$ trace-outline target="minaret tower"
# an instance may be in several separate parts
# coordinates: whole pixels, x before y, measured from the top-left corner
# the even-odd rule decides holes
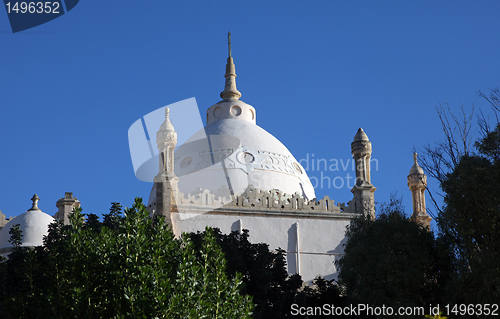
[[[174,173],[174,152],[177,141],[177,134],[170,120],[170,111],[168,107],[165,110],[165,120],[157,133],[157,145],[159,152],[159,172],[154,180],[156,188],[156,206],[154,214],[156,216],[163,216],[166,218],[166,222],[170,222],[170,214],[172,210],[172,205],[175,205],[175,197],[177,190],[178,177]]]
[[[427,183],[427,178],[422,168],[418,165],[417,158],[417,153],[413,153],[414,160],[414,164],[410,170],[408,177],[408,185],[410,190],[412,194],[412,199],[413,213],[411,218],[426,228],[430,227],[430,223],[432,219],[426,212],[425,195],[425,191]]]
[[[359,128],[351,144],[351,152],[355,161],[356,169],[356,182],[352,190],[351,190],[354,195],[354,200],[357,213],[361,213],[374,219],[375,217],[374,193],[376,189],[371,183],[370,168],[370,161],[372,150],[372,145],[362,128]]]

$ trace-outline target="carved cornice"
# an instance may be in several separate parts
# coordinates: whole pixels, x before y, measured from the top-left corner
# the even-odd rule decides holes
[[[206,212],[209,207],[209,214],[218,214],[222,213],[227,214],[269,216],[284,216],[295,217],[299,216],[313,218],[351,218],[355,211],[352,202],[345,204],[341,203],[337,205],[327,196],[318,201],[316,199],[308,200],[297,193],[290,195],[284,193],[278,190],[262,191],[250,185],[244,193],[240,195],[231,195],[222,189],[216,192],[220,195],[212,194],[209,190],[203,190],[199,189],[191,194],[184,194],[176,191],[175,200],[178,211],[188,211],[193,213],[200,212]]]

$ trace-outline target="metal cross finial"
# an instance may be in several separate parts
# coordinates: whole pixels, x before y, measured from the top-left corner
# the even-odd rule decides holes
[[[228,53],[229,57],[232,57],[231,48],[231,34],[229,30],[228,35]]]
[[[38,196],[36,195],[38,194],[34,194],[31,200],[33,201],[33,204],[31,209],[29,210],[39,210],[38,205],[37,205],[39,200],[40,200]]]

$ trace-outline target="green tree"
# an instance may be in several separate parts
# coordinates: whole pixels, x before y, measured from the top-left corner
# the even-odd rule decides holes
[[[198,318],[202,316],[209,318],[246,318],[251,311],[252,307],[248,301],[249,297],[245,297],[238,292],[243,286],[240,273],[229,281],[226,272],[226,262],[220,247],[216,243],[215,237],[211,229],[207,228],[205,231],[206,235],[203,241],[199,259],[196,258],[195,247],[192,241],[185,234],[184,239],[185,244],[181,258],[181,263],[178,271],[181,275],[177,279],[175,293],[171,301],[171,317],[178,318]]]
[[[252,244],[249,240],[249,231],[245,229],[241,234],[237,232],[233,232],[229,234],[223,234],[217,227],[213,232],[217,243],[221,248],[225,255],[227,260],[227,272],[230,277],[234,278],[236,274],[242,274],[242,279],[245,284],[241,292],[252,296],[253,301],[256,305],[253,318],[280,318],[290,312],[291,304],[295,301],[297,293],[302,286],[302,280],[299,275],[292,276],[288,276],[285,259],[285,251],[281,249],[271,251],[267,244],[262,243]],[[201,248],[207,234],[206,230],[205,232],[190,233],[190,237],[197,247]]]
[[[448,244],[455,253],[456,278],[450,286],[450,293],[453,297],[454,302],[475,303],[491,303],[500,301],[500,154],[500,123],[495,129],[486,133],[484,137],[475,143],[478,154],[462,156],[458,164],[451,173],[447,174],[441,185],[445,195],[445,205],[438,215],[438,224],[442,237],[447,239]]]
[[[118,205],[114,203],[106,226],[96,221],[95,215],[88,215],[86,224],[81,209],[76,209],[70,216],[71,225],[65,226],[59,222],[52,224],[42,247],[12,253],[7,261],[0,262],[0,278],[8,278],[0,287],[0,307],[5,318],[222,318],[249,318],[253,307],[250,298],[239,293],[242,285],[241,276],[230,279],[225,275],[226,266],[223,254],[209,230],[199,251],[195,252],[193,242],[187,237],[177,241],[162,220],[152,221],[141,200],[136,198],[133,207],[125,209],[122,217],[118,210]],[[196,258],[197,253],[202,257]]]
[[[446,280],[447,254],[431,233],[406,217],[403,212],[399,202],[393,199],[390,204],[383,206],[383,212],[374,220],[364,217],[360,217],[352,221],[346,233],[347,239],[344,250],[345,255],[336,263],[339,268],[339,277],[349,302],[354,304],[365,303],[374,306],[390,306],[395,308],[402,306],[427,306],[431,303],[437,303],[443,292],[442,285]]]
[[[300,275],[288,275],[285,260],[285,251],[281,249],[270,250],[268,245],[263,243],[253,243],[249,242],[250,235],[248,230],[244,229],[241,234],[237,231],[229,234],[224,234],[216,227],[213,231],[217,243],[225,254],[227,262],[227,273],[230,278],[234,278],[238,274],[243,274],[244,287],[241,292],[250,295],[256,306],[254,311],[253,318],[283,318],[290,315],[293,303],[303,307],[320,306],[327,303],[339,306],[344,302],[340,288],[334,280],[328,281],[320,277],[315,279],[312,286],[304,286]],[[189,234],[191,239],[198,249],[202,247],[203,241],[207,235],[207,231]],[[313,318],[305,316],[293,316],[297,318]]]
[[[333,305],[336,307],[341,307],[348,306],[346,300],[342,287],[334,280],[326,280],[322,277],[318,277],[313,280],[313,285],[304,287],[298,291],[295,297],[294,303],[301,307],[322,307],[326,304],[329,305]],[[299,315],[294,318],[305,318],[309,319],[318,318],[323,318],[325,317],[320,315],[316,316],[312,316],[308,315],[302,316]],[[352,318],[352,315],[336,315],[335,318]]]
[[[453,262],[453,275],[447,284],[446,298],[449,303],[478,303],[497,302],[500,298],[500,238],[498,230],[500,225],[500,172],[500,124],[499,120],[500,106],[500,89],[494,88],[488,95],[479,92],[480,96],[489,102],[497,121],[492,129],[487,118],[480,112],[478,123],[481,138],[473,144],[472,129],[472,115],[466,116],[462,107],[462,118],[454,116],[448,107],[450,116],[446,115],[442,107],[438,112],[445,135],[445,142],[437,143],[434,147],[426,146],[422,163],[427,173],[438,180],[443,194],[444,204],[442,208],[435,205],[438,212],[436,220],[439,230],[439,241],[446,245],[450,258]]]
[[[23,237],[22,232],[20,229],[20,224],[15,224],[17,225],[14,225],[10,228],[9,233],[11,236],[9,240],[9,244],[10,242],[16,248],[21,246]]]

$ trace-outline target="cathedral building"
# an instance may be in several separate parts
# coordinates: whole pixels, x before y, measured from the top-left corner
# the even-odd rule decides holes
[[[375,219],[374,194],[376,189],[371,181],[370,168],[372,145],[366,133],[360,127],[355,134],[350,149],[356,166],[356,182],[351,191],[353,195],[352,200],[347,203],[337,203],[327,196],[317,200],[314,188],[304,168],[278,139],[256,124],[258,109],[240,100],[241,94],[236,87],[236,73],[229,43],[229,56],[227,60],[224,89],[220,94],[221,100],[207,109],[206,126],[181,145],[177,145],[177,133],[171,120],[169,107],[165,109],[165,119],[159,128],[156,138],[159,154],[158,173],[155,178],[147,206],[151,216],[163,216],[177,237],[186,232],[203,231],[206,226],[215,227],[226,233],[248,229],[251,241],[255,243],[266,242],[271,250],[280,248],[286,251],[286,260],[289,274],[300,274],[305,282],[310,282],[319,274],[328,280],[338,277],[334,262],[342,256],[346,229],[352,218],[365,215]],[[7,255],[12,251],[8,231],[12,225],[19,224],[24,235],[23,246],[41,246],[43,237],[47,232],[47,226],[54,218],[38,210],[38,198],[35,194],[32,207],[25,213],[9,221],[0,214],[0,254]],[[425,209],[426,177],[414,154],[414,164],[409,173],[408,182],[413,201],[413,219],[428,228],[431,219]],[[81,204],[70,192],[56,202],[58,210],[54,217],[68,223],[68,214]]]
[[[327,279],[336,279],[335,261],[342,256],[346,227],[354,217],[363,215],[375,218],[374,195],[376,188],[371,184],[370,165],[372,145],[363,129],[359,128],[350,145],[356,168],[356,182],[352,190],[353,197],[350,202],[337,204],[327,196],[322,199],[316,198],[314,189],[305,170],[285,146],[276,138],[256,124],[258,109],[240,100],[242,94],[237,90],[235,65],[229,48],[225,77],[225,86],[220,95],[222,100],[208,108],[206,113],[207,125],[177,148],[177,134],[170,118],[170,110],[166,108],[164,121],[157,133],[157,145],[159,152],[159,172],[154,181],[147,208],[152,215],[163,216],[178,237],[184,232],[194,232],[202,230],[207,226],[220,228],[223,233],[248,229],[251,242],[266,242],[271,249],[284,248],[289,274],[301,274],[304,281],[309,282],[319,275]],[[426,182],[422,169],[418,165],[416,159],[408,177],[408,184],[413,195],[415,220],[424,218],[427,225],[430,219],[425,211],[424,193]]]

